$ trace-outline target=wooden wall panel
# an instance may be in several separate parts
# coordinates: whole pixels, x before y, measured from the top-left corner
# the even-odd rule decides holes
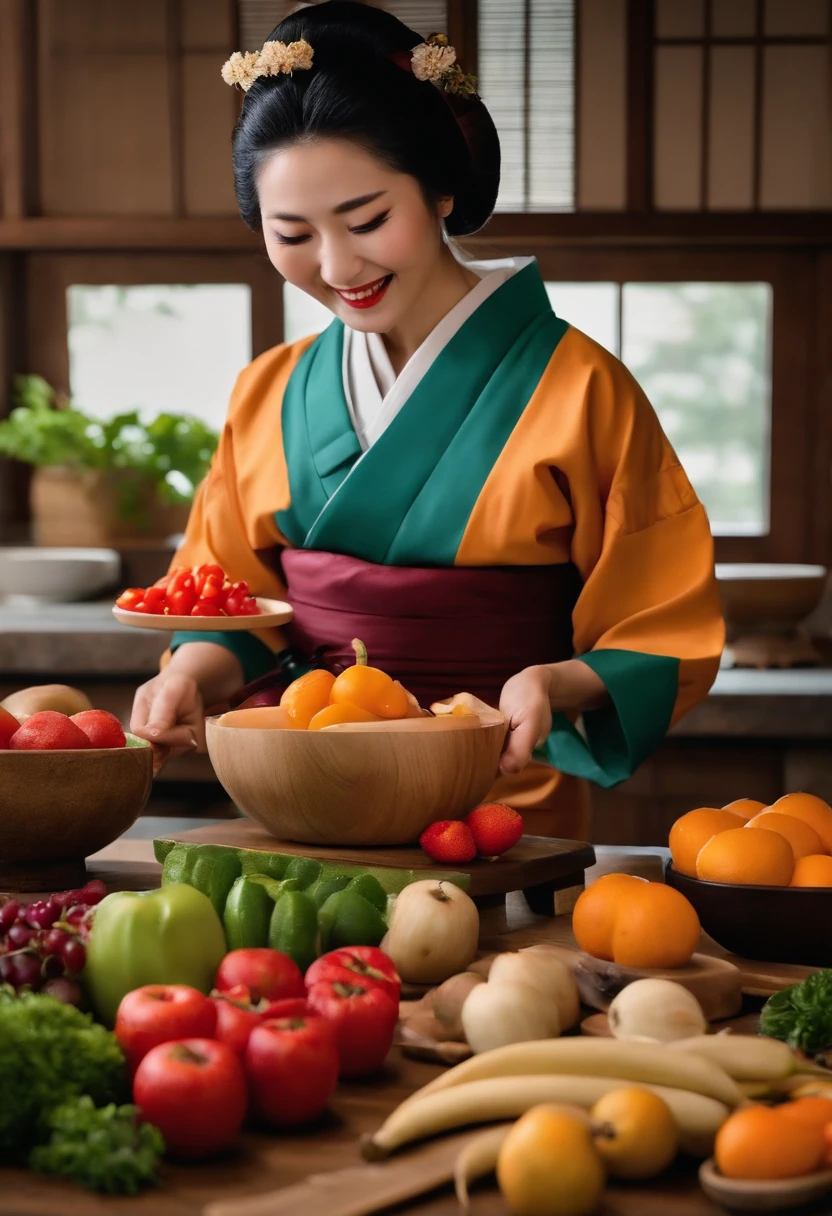
[[[663,46],[656,49],[654,171],[654,203],[657,209],[697,209],[699,205],[701,145],[702,49],[698,47]]]
[[[832,106],[829,99],[832,86],[832,60],[828,46],[767,46],[764,57],[761,189],[761,206],[768,209],[791,208],[832,208]]]
[[[222,61],[217,53],[184,53],[182,61],[184,207],[186,214],[195,216],[236,214],[231,161],[231,137],[238,110],[238,95],[222,81],[219,70]]]
[[[579,57],[577,107],[577,126],[578,136],[576,176],[577,208],[589,210],[613,209],[620,210],[626,208],[626,164],[627,44],[626,7],[617,0],[582,0],[579,11]]]
[[[168,62],[166,48],[166,8],[164,0],[144,0],[144,4],[130,6],[131,21],[125,22],[123,8],[103,0],[39,0],[40,158],[41,209],[44,215],[169,214],[173,208]]]
[[[655,0],[655,10],[656,16],[655,25],[656,35],[661,38],[692,37],[701,37],[704,27],[704,0]]]
[[[753,37],[755,28],[755,20],[756,0],[720,0],[711,7],[711,24],[712,34],[717,37]]]
[[[707,204],[712,209],[751,209],[753,205],[754,91],[754,51],[752,47],[730,46],[716,46],[711,49],[709,127],[709,151]]]
[[[232,0],[178,0],[180,16],[180,35],[183,48],[187,50],[225,49],[227,55],[237,49],[236,6]]]
[[[824,36],[830,32],[830,9],[828,0],[765,0],[764,32],[768,36]]]

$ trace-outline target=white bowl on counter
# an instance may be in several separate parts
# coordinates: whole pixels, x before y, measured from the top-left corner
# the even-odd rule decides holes
[[[62,603],[94,598],[106,589],[118,586],[121,565],[119,555],[115,550],[100,548],[53,548],[32,546],[28,547],[0,547],[0,601],[6,605],[19,607],[41,603]]]

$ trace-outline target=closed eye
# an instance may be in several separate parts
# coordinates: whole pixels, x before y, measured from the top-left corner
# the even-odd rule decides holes
[[[350,228],[351,233],[362,234],[374,231],[379,228],[386,222],[390,214],[389,208],[373,219],[362,225]]]
[[[309,234],[306,234],[295,237],[289,237],[274,231],[274,236],[278,243],[286,245],[298,245],[305,242],[309,239]]]

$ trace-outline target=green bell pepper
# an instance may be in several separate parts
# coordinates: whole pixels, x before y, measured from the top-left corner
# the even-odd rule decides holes
[[[286,890],[276,901],[269,925],[268,945],[291,958],[304,973],[319,954],[319,936],[318,911],[314,901],[308,892],[300,890]]]
[[[211,901],[218,915],[222,917],[228,895],[234,883],[241,873],[241,862],[235,850],[217,845],[183,845],[179,844],[169,853],[163,865],[162,884],[186,883],[205,894]]]
[[[321,937],[321,950],[325,952],[351,945],[378,945],[387,931],[387,924],[379,910],[357,890],[349,887],[328,897],[318,914]]]
[[[104,1023],[112,1027],[120,1001],[127,992],[147,984],[183,984],[192,986],[206,994],[210,993],[217,968],[227,950],[222,924],[208,897],[185,883],[167,885],[158,890],[143,892],[115,892],[105,897],[97,907],[87,950],[85,978],[94,1008]]]
[[[235,882],[229,893],[223,913],[223,925],[229,951],[246,948],[267,946],[270,918],[275,904],[265,885],[252,880],[252,876],[241,875]]]

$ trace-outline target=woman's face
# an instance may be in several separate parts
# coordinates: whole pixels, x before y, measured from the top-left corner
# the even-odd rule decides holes
[[[443,200],[434,213],[429,209],[416,179],[387,167],[368,152],[345,140],[325,139],[280,149],[263,164],[257,181],[264,235],[270,260],[284,278],[328,307],[347,325],[367,332],[388,333],[412,312],[440,266],[442,247],[440,221],[452,208],[452,199]]]

